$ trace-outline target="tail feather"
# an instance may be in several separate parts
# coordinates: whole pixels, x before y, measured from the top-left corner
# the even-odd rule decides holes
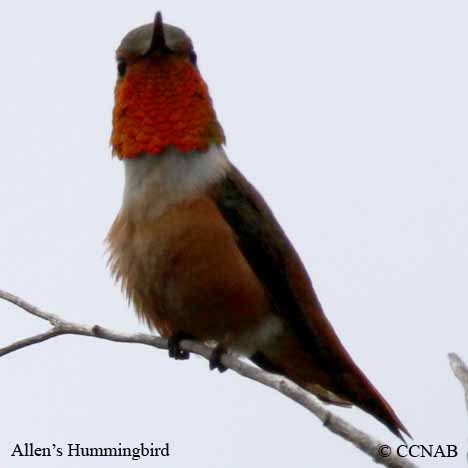
[[[318,355],[313,355],[302,347],[296,337],[292,334],[285,334],[276,340],[274,344],[265,347],[252,356],[251,360],[260,367],[267,371],[286,376],[297,384],[315,395],[324,402],[341,406],[348,406],[355,405],[373,416],[404,442],[402,433],[411,438],[411,436],[391,407],[344,350],[345,354],[335,366],[324,366],[324,360]]]
[[[381,422],[395,435],[405,443],[407,443],[401,434],[404,434],[410,438],[413,438],[389,404],[372,384],[358,367],[355,365],[351,369],[342,376],[343,380],[343,386],[347,396],[354,404],[373,416]]]

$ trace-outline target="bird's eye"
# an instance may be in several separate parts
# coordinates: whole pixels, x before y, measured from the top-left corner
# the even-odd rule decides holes
[[[191,49],[189,52],[189,58],[192,64],[195,65],[197,64],[197,55],[194,50]]]
[[[117,63],[117,67],[118,75],[121,79],[124,76],[127,68],[127,65],[125,61],[121,60],[120,59]]]

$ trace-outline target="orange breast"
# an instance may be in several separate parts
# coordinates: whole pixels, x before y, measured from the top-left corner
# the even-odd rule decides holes
[[[172,146],[183,152],[194,151],[205,151],[212,142],[220,144],[224,142],[224,136],[213,109],[207,87],[196,68],[186,61],[176,57],[168,57],[160,60],[143,59],[130,65],[124,78],[118,80],[115,90],[115,104],[113,112],[113,129],[111,141],[114,151],[120,158],[133,158],[142,153],[158,154],[168,146]]]
[[[269,313],[269,303],[263,288],[238,249],[231,230],[222,218],[213,202],[208,198],[203,197],[179,203],[152,222],[136,222],[123,214],[117,219],[109,235],[114,274],[121,279],[139,314],[162,334],[167,336],[182,331],[202,340],[213,339],[227,344],[253,327],[258,326]]]

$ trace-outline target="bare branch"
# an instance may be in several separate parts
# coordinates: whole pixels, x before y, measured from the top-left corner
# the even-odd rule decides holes
[[[43,311],[37,307],[31,304],[17,296],[0,289],[0,298],[1,298],[21,308],[25,311],[35,316],[47,321],[53,325],[55,325],[56,321],[61,320],[53,314]]]
[[[62,331],[56,328],[50,328],[48,331],[23,339],[17,341],[7,346],[0,349],[0,357],[28,346],[45,341],[49,339],[64,333]]]
[[[416,468],[416,465],[404,458],[400,458],[392,452],[389,456],[382,456],[381,446],[389,447],[356,428],[338,416],[326,409],[315,397],[287,379],[264,371],[231,354],[226,354],[221,357],[222,364],[245,377],[263,384],[279,392],[304,407],[318,418],[327,429],[343,438],[368,455],[377,463],[392,468]],[[51,323],[52,327],[46,332],[20,340],[10,345],[0,349],[0,356],[4,355],[28,346],[45,341],[56,336],[68,334],[88,336],[95,338],[118,342],[143,344],[160,349],[168,349],[167,339],[157,336],[142,333],[134,334],[121,333],[96,325],[92,326],[69,322],[55,315],[44,311],[16,296],[7,292],[0,290],[0,298],[18,306],[27,312]],[[210,358],[213,348],[198,342],[183,339],[180,344],[180,348],[208,359]]]
[[[448,354],[450,365],[454,374],[462,385],[465,393],[465,401],[468,411],[468,368],[462,359],[455,353],[450,353]]]

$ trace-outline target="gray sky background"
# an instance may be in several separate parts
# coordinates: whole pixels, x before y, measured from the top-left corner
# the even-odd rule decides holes
[[[114,50],[126,31],[149,21],[160,8],[166,21],[184,28],[194,40],[202,70],[228,138],[227,154],[263,193],[304,260],[328,316],[353,357],[396,410],[418,443],[457,444],[462,453],[456,460],[416,460],[420,466],[466,466],[467,418],[461,388],[449,369],[447,353],[454,350],[467,360],[468,197],[467,182],[468,118],[467,3],[463,1],[425,1],[229,2],[189,1],[37,2],[18,0],[0,6],[0,54],[3,66],[0,80],[2,168],[0,172],[0,286],[70,320],[97,324],[124,331],[144,331],[107,273],[102,241],[120,205],[123,182],[123,166],[110,156],[109,141],[115,75]],[[326,431],[312,415],[273,391],[231,373],[210,373],[204,359],[177,362],[150,348],[69,336],[31,347],[0,359],[1,397],[0,466],[23,467],[165,466],[236,467],[371,467],[371,460],[340,439]],[[170,441],[172,457],[164,459],[10,459],[15,442],[33,442],[41,446],[74,442],[90,446],[109,446]],[[45,324],[1,302],[0,345],[45,330]],[[381,440],[397,442],[383,426],[357,409],[335,411]]]

